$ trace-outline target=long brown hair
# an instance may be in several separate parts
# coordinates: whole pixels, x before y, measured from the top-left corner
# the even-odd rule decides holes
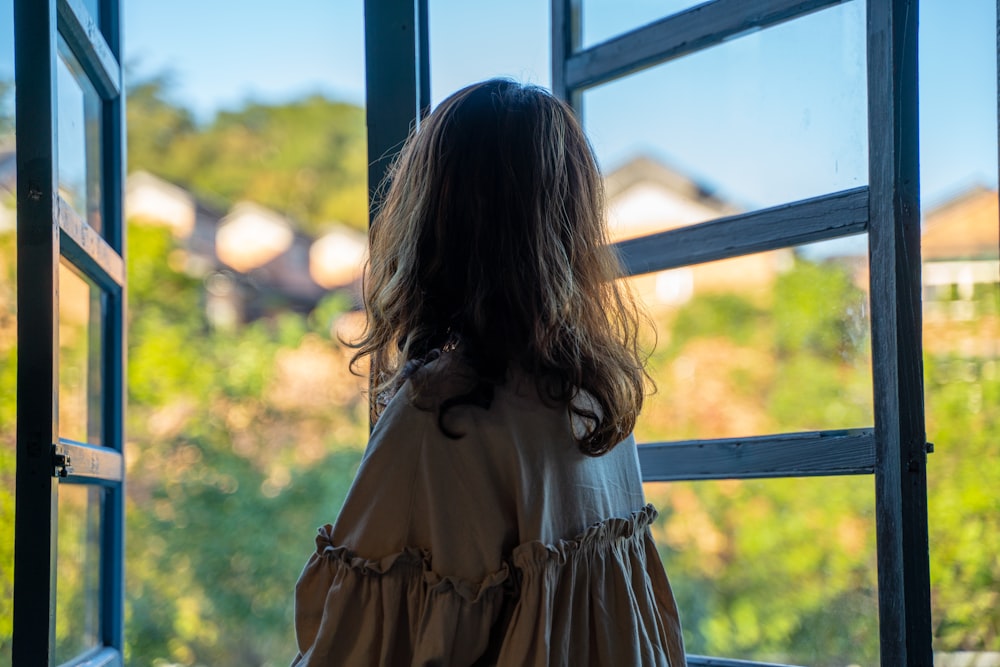
[[[534,377],[543,398],[587,420],[587,433],[579,438],[580,450],[593,456],[607,452],[631,432],[642,404],[646,376],[636,340],[639,314],[633,298],[621,281],[619,260],[607,244],[602,181],[591,147],[571,109],[542,89],[496,78],[464,88],[441,103],[408,140],[389,175],[382,204],[370,231],[370,256],[363,289],[368,321],[352,362],[370,356],[375,396],[373,418],[377,419],[389,397],[428,359],[454,349],[474,374],[474,390],[438,403],[440,425],[442,412],[456,403],[490,404],[494,390],[514,367]],[[576,400],[583,391],[594,400]]]

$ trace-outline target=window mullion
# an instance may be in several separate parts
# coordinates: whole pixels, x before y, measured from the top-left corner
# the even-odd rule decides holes
[[[55,122],[56,20],[54,0],[16,0],[14,5],[17,142],[17,338],[17,441],[15,513],[13,664],[46,666],[54,661],[54,642],[55,576],[57,485],[53,477],[52,448],[58,434],[58,412],[55,398],[58,385],[58,310],[59,232],[54,220],[57,214],[57,175]]]
[[[876,458],[876,512],[882,665],[922,666],[932,664],[926,480],[926,441],[923,404],[921,344],[920,235],[917,91],[917,2],[913,0],[868,0],[868,65],[870,222],[869,226]]]

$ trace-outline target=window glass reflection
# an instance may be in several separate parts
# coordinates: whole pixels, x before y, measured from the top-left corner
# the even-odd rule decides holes
[[[100,330],[102,314],[101,291],[63,260],[60,264],[59,279],[59,437],[94,444],[102,444],[101,425],[101,372],[102,354]]]
[[[679,604],[687,652],[774,663],[833,667],[879,664],[879,646],[873,477],[843,477],[655,483],[644,484],[647,498],[661,513],[651,529]]]
[[[652,22],[702,3],[705,0],[617,0],[613,2],[608,0],[573,0],[581,17],[581,48],[586,48],[641,27]]]
[[[92,19],[100,26],[101,12],[101,0],[83,0],[83,4],[89,13]]]
[[[101,515],[104,493],[102,488],[89,485],[59,484],[56,604],[56,664],[63,663],[100,644],[100,582]]]
[[[674,214],[672,201],[647,197],[642,204],[661,220],[649,223],[664,228],[698,221],[721,211],[749,211],[867,184],[867,134],[865,32],[864,3],[853,1],[726,42],[719,46],[642,71],[583,93],[583,120],[607,178],[666,186],[696,204]]]
[[[102,229],[101,212],[101,99],[64,41],[60,37],[57,64],[57,150],[59,193],[62,200],[85,221],[98,231]]]
[[[647,346],[656,346],[647,366],[657,391],[647,396],[635,433],[640,442],[750,436],[800,431],[870,427],[873,422],[868,296],[868,261],[862,237],[750,255],[634,277],[629,281],[652,319],[644,334]]]

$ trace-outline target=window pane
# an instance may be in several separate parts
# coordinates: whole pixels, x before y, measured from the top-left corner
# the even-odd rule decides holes
[[[603,170],[609,178],[609,198],[612,209],[623,195],[630,193],[641,229],[664,229],[692,223],[724,213],[748,211],[867,184],[867,149],[864,3],[855,1],[735,39],[715,47],[583,92],[584,122]]]
[[[60,437],[95,444],[103,444],[101,430],[101,374],[102,352],[101,337],[102,307],[100,290],[63,260],[60,264],[59,281],[59,433]]]
[[[1000,558],[1000,507],[996,491],[1000,486],[1000,457],[996,456],[1000,433],[1000,213],[998,206],[996,3],[991,0],[970,0],[961,4],[942,0],[926,0],[920,3],[919,68],[922,225],[923,332],[928,440],[935,444],[935,451],[928,459],[928,511],[935,657],[942,664],[989,662],[1000,649]]]
[[[616,0],[612,2],[608,0],[574,0],[573,4],[578,5],[581,17],[581,47],[586,48],[615,37],[670,15],[703,3],[705,0]]]
[[[61,484],[59,488],[58,515],[56,634],[56,664],[62,663],[99,644],[100,628],[99,624],[101,595],[100,584],[101,514],[104,492],[102,488],[89,485]]]
[[[688,653],[824,667],[879,664],[873,477],[853,477],[741,480],[645,484],[646,496],[661,512],[652,530],[677,599]]]
[[[57,102],[58,106],[57,149],[59,193],[63,200],[84,220],[99,232],[102,228],[101,215],[101,123],[102,102],[98,94],[64,41],[60,37],[57,64]]]
[[[96,23],[100,24],[101,12],[101,0],[83,0],[83,4]]]
[[[645,331],[647,346],[656,346],[647,366],[657,390],[647,397],[635,431],[640,442],[747,436],[813,430],[870,427],[873,421],[867,282],[867,258],[862,237],[772,251],[630,278],[631,285],[649,313],[656,331]]]
[[[10,665],[13,611],[13,571],[7,564],[13,563],[15,478],[17,337],[16,332],[16,215],[14,132],[14,64],[13,41],[13,0],[0,0],[0,444],[0,549],[0,595],[0,665]]]
[[[458,89],[475,82],[498,76],[507,76],[526,83],[548,86],[550,82],[550,66],[551,20],[549,3],[518,0],[502,3],[456,2],[452,0],[429,0],[428,5],[432,104],[436,104]]]

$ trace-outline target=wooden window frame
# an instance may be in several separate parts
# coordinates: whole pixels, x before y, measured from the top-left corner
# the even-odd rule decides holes
[[[125,307],[126,299],[124,201],[125,146],[121,0],[100,0],[100,21],[94,19],[80,0],[14,0],[16,106],[18,363],[13,655],[13,664],[55,665],[54,630],[57,588],[58,495],[61,484],[85,484],[102,488],[98,646],[62,664],[95,667],[124,664],[124,513]],[[101,347],[101,445],[61,439],[58,422],[59,324],[59,262],[66,261],[101,289],[103,306],[99,328]],[[57,50],[60,37],[67,44],[101,99],[101,214],[103,234],[94,229],[58,195],[58,101],[56,87]]]
[[[785,434],[750,438],[654,443],[640,447],[640,460],[645,481],[759,478],[816,475],[867,474],[875,475],[880,647],[881,665],[918,667],[932,664],[926,477],[927,451],[923,407],[919,231],[919,154],[917,136],[917,0],[867,0],[867,61],[869,185],[618,243],[629,276],[866,232],[869,244],[874,423],[871,429]],[[716,45],[749,30],[764,29],[837,4],[841,0],[714,0],[677,13],[585,49],[580,48],[580,0],[552,0],[553,91],[579,109],[583,90]],[[689,656],[690,665],[759,664],[700,656]]]

